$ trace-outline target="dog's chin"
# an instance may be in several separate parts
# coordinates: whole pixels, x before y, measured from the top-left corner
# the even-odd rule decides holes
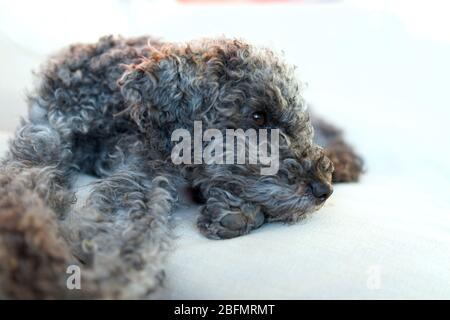
[[[324,203],[313,196],[309,188],[304,184],[300,184],[292,185],[283,183],[279,180],[264,179],[244,191],[247,200],[259,205],[263,211],[267,222],[272,222],[279,221],[289,223],[295,223],[304,216],[321,208]]]
[[[318,204],[314,197],[308,195],[304,195],[302,196],[298,196],[288,200],[286,204],[280,204],[277,206],[269,209],[265,208],[264,213],[265,211],[266,220],[269,222],[284,222],[290,224],[296,223],[297,222],[308,214],[312,213],[318,210],[323,206],[323,202]]]

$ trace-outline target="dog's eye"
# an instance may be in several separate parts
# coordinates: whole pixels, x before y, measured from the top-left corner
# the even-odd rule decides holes
[[[253,121],[254,121],[256,125],[261,126],[265,125],[266,123],[266,114],[263,112],[256,112],[252,114]]]

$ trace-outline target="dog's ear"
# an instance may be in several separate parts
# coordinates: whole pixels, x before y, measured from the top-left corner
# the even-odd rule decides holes
[[[127,107],[122,113],[128,113],[144,132],[150,123],[157,123],[164,126],[171,122],[182,122],[193,113],[200,114],[202,108],[208,109],[211,105],[215,104],[220,97],[224,100],[228,99],[226,95],[230,88],[242,78],[244,70],[241,65],[248,55],[249,46],[236,40],[223,40],[214,43],[200,51],[192,50],[190,46],[182,47],[170,45],[159,48],[150,47],[146,57],[135,63],[125,66],[125,70],[121,78],[118,82]],[[190,104],[184,108],[178,108],[184,104]],[[236,96],[236,87],[232,94]]]
[[[151,121],[149,120],[164,122],[171,120],[166,118],[169,113],[164,111],[168,111],[179,103],[182,97],[182,93],[178,84],[180,80],[180,62],[176,55],[170,54],[164,54],[159,51],[152,53],[149,58],[143,58],[140,62],[125,66],[125,71],[118,83],[127,106],[126,111],[143,131]]]

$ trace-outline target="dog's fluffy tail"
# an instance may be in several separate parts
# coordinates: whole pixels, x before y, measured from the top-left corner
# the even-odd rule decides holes
[[[67,244],[60,235],[55,214],[44,202],[35,185],[36,180],[42,172],[43,168],[19,168],[3,163],[0,168],[0,298],[24,299],[76,298],[77,291],[68,290],[66,285],[67,275],[67,268],[73,261]]]
[[[71,299],[156,298],[164,276],[162,267],[169,240],[168,229],[165,214],[171,198],[164,190],[155,185],[150,191],[150,196],[162,200],[148,207],[149,214],[115,223],[105,215],[97,214],[97,220],[94,211],[90,217],[74,209],[62,218],[60,212],[51,208],[45,195],[39,191],[38,185],[46,185],[52,197],[58,194],[50,181],[45,179],[50,175],[45,168],[31,167],[15,170],[13,166],[0,167],[0,299]],[[73,276],[78,269],[78,288]],[[110,218],[119,217],[113,214]]]

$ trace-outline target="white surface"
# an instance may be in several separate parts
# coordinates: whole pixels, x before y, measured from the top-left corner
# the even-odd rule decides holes
[[[188,219],[180,218],[178,246],[171,257],[167,273],[169,298],[229,299],[234,298],[261,299],[320,299],[324,298],[343,299],[385,298],[389,299],[408,298],[450,298],[450,229],[449,206],[438,197],[431,196],[399,179],[367,177],[360,185],[337,185],[334,194],[323,209],[295,226],[269,225],[245,237],[223,241],[211,241],[201,237],[193,226],[192,214]]]
[[[194,226],[195,210],[177,214],[179,239],[168,265],[167,297],[175,298],[450,298],[450,151],[448,137],[450,65],[450,31],[445,2],[433,1],[381,2],[372,1],[335,3],[330,5],[199,6],[178,6],[160,1],[156,7],[145,1],[119,2],[109,8],[113,13],[102,15],[104,24],[94,10],[74,9],[71,16],[65,6],[51,6],[52,10],[46,10],[45,1],[33,6],[32,15],[23,14],[22,6],[0,1],[0,130],[13,130],[19,115],[24,113],[23,88],[30,87],[29,70],[40,62],[42,55],[70,42],[94,39],[106,31],[128,35],[149,33],[173,40],[183,40],[204,36],[224,34],[274,46],[285,51],[288,60],[298,65],[300,78],[308,83],[306,96],[320,114],[345,128],[348,137],[365,158],[369,171],[360,184],[336,186],[334,194],[323,209],[296,226],[268,225],[246,237],[224,241],[211,241],[200,236]],[[86,13],[81,27],[77,14],[80,10]],[[379,270],[379,289],[375,278]]]

